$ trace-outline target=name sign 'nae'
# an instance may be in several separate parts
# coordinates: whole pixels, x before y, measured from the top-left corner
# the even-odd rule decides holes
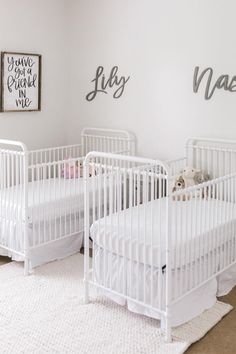
[[[206,100],[207,100],[211,99],[217,88],[218,89],[223,89],[226,91],[232,92],[236,92],[236,75],[234,75],[231,79],[228,74],[227,76],[226,74],[221,75],[216,79],[213,78],[213,68],[209,67],[205,69],[200,73],[199,72],[199,67],[197,66],[194,71],[193,86],[193,90],[196,94],[197,93],[202,82],[205,77],[206,79],[204,96]]]

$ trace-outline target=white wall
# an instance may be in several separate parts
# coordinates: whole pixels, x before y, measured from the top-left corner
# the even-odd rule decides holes
[[[198,65],[203,69],[212,65],[216,77],[224,73],[232,75],[236,74],[235,18],[236,6],[235,0],[175,0],[122,0],[118,1],[104,0],[97,1],[89,0],[70,0],[70,57],[72,66],[69,105],[71,109],[67,139],[75,142],[82,126],[88,125],[130,129],[137,135],[139,146],[139,154],[153,157],[168,158],[182,155],[185,139],[189,136],[204,136],[236,139],[236,93],[229,93],[221,90],[215,94],[210,101],[204,101],[202,88],[200,93],[194,94],[192,88],[193,73],[194,67]],[[103,65],[108,72],[113,65],[118,65],[121,75],[131,76],[124,93],[120,99],[114,100],[111,95],[100,94],[93,102],[87,102],[84,97],[93,88],[91,81],[98,65]]]
[[[67,73],[64,71],[66,62],[67,54],[67,5],[68,1],[64,0],[0,0],[0,11],[1,15],[0,26],[0,51],[12,51],[21,52],[38,53],[42,55],[42,112],[0,113],[0,138],[16,139],[23,141],[31,148],[61,144],[65,142],[66,109],[68,89],[67,84]]]
[[[236,94],[219,90],[209,102],[204,100],[203,86],[198,94],[194,94],[192,90],[193,69],[198,64],[202,69],[210,66],[214,67],[215,78],[224,73],[232,75],[236,74],[236,56],[234,18],[236,7],[235,0],[177,0],[122,0],[118,1],[104,0],[95,1],[87,0],[0,0],[1,19],[0,24],[0,50],[34,52],[42,54],[43,63],[42,88],[42,111],[29,113],[0,113],[0,137],[23,140],[31,148],[54,145],[78,141],[81,128],[86,125],[124,128],[134,132],[138,138],[139,154],[152,157],[169,158],[182,155],[185,140],[189,135],[229,138],[236,138]],[[85,100],[86,94],[93,89],[92,80],[98,65],[104,65],[107,75],[113,65],[119,65],[119,75],[131,76],[126,86],[123,96],[116,100],[112,98],[113,89],[106,95],[100,93],[92,103]]]

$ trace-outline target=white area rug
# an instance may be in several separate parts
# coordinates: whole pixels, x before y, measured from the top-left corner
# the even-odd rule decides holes
[[[198,340],[224,316],[233,308],[229,305],[218,302],[214,307],[189,323],[174,329],[174,342],[166,345],[160,331],[158,321],[134,314],[104,298],[97,298],[87,305],[83,305],[83,255],[75,255],[64,260],[48,264],[36,270],[34,274],[24,278],[22,266],[14,262],[0,267],[0,353],[44,353],[109,354],[161,354],[170,353],[176,354],[183,353],[190,344]]]

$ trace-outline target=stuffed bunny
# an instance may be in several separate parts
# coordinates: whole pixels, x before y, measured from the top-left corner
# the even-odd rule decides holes
[[[200,171],[193,168],[187,167],[183,170],[183,171],[182,175],[185,183],[185,188],[187,188],[196,185],[195,177]]]

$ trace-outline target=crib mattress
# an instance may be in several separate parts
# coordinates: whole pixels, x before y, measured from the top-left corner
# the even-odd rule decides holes
[[[126,257],[132,260],[158,267],[164,267],[166,263],[166,256],[165,252],[166,236],[165,224],[166,214],[166,197],[153,201],[153,212],[151,212],[151,201],[145,205],[136,206],[108,216],[93,223],[90,230],[91,236],[96,244],[102,248],[117,255]],[[201,257],[206,255],[214,250],[218,247],[225,247],[230,248],[235,243],[236,223],[236,205],[225,201],[221,201],[214,199],[206,200],[200,199],[196,199],[191,205],[189,201],[173,201],[172,206],[171,232],[172,266],[177,267],[190,262],[196,260],[196,256]],[[214,228],[212,216],[214,210],[218,210],[219,214],[214,221]],[[191,225],[190,221],[190,213],[194,214],[195,225]],[[204,221],[202,224],[198,223],[200,216]],[[221,239],[217,236],[220,234],[225,236]],[[224,212],[228,210],[232,211],[230,213]],[[187,253],[184,251],[188,249]]]
[[[57,179],[48,179],[30,182],[28,186],[28,212],[29,222],[36,222],[43,220],[55,219],[61,216],[76,213],[82,212],[84,208],[84,178],[72,179],[55,178]],[[11,187],[9,188],[0,190],[0,216],[7,219],[19,219],[19,216],[24,217],[24,212],[21,207],[23,205],[20,203],[23,193],[23,187],[20,193],[18,188],[18,195],[16,187]],[[98,181],[98,177],[90,177],[88,185],[89,187],[89,192],[92,196],[93,191]],[[100,177],[99,183],[102,185],[102,178]]]

